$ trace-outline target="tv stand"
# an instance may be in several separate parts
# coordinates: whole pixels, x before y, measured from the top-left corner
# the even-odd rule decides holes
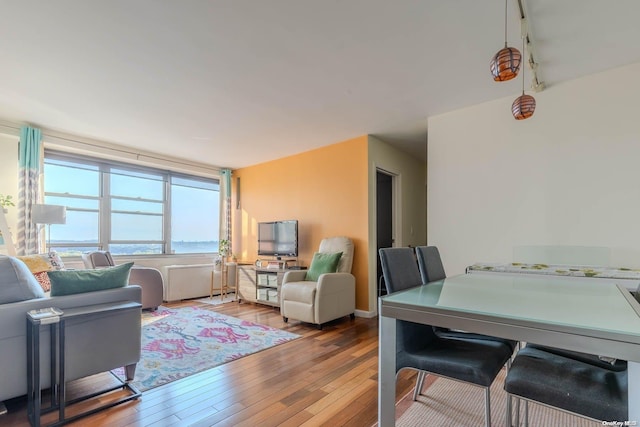
[[[271,259],[259,259],[253,263],[239,263],[238,272],[239,300],[263,304],[275,307],[280,307],[280,289],[284,276],[287,271],[295,269],[303,269],[306,267],[301,267],[296,259],[280,260]],[[270,267],[267,263],[272,263]]]

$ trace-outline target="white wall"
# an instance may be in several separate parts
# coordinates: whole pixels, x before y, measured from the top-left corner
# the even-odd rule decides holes
[[[448,275],[462,273],[465,267],[475,262],[510,262],[513,248],[520,245],[556,245],[601,246],[611,248],[611,264],[619,266],[640,267],[640,81],[640,63],[564,83],[535,94],[537,108],[533,118],[518,122],[510,114],[511,101],[518,96],[516,84],[512,97],[429,118],[428,178],[428,242],[439,247]]]

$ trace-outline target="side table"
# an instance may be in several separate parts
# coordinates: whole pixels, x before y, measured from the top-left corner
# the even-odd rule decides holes
[[[221,301],[224,301],[230,289],[233,288],[234,294],[234,302],[238,297],[238,265],[234,262],[227,262],[223,260],[220,271],[220,282],[219,284]],[[216,288],[216,271],[215,269],[211,271],[210,294],[210,299],[213,299],[213,293]],[[230,286],[229,282],[230,278],[233,282],[234,285]]]
[[[122,301],[123,302],[87,306],[79,308],[68,309],[58,315],[43,317],[29,313],[26,314],[27,320],[27,414],[31,426],[36,427],[41,426],[41,415],[58,410],[58,420],[48,426],[59,426],[100,411],[140,397],[141,393],[135,387],[115,376],[119,383],[106,389],[68,401],[65,398],[66,389],[65,368],[65,321],[72,318],[85,317],[113,311],[130,310],[140,310],[141,304],[136,302]],[[40,331],[42,326],[48,326],[50,333],[51,398],[49,407],[42,409],[42,394],[40,376]],[[66,418],[65,413],[66,407],[82,401],[113,391],[118,389],[128,390],[129,394],[118,399],[92,409]]]

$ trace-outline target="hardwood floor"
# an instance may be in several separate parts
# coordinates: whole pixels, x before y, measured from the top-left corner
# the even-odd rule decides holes
[[[357,318],[353,321],[346,317],[330,323],[321,332],[313,325],[292,321],[284,323],[278,309],[251,303],[229,303],[214,306],[191,301],[169,305],[170,307],[193,305],[300,334],[302,338],[248,356],[183,379],[146,391],[140,399],[98,413],[68,425],[85,426],[233,426],[338,426],[371,427],[377,420],[377,406],[378,320]],[[0,426],[28,426],[25,397],[6,402],[10,413],[0,417]],[[95,389],[112,380],[110,374],[100,374],[69,385],[69,397]],[[397,397],[402,397],[414,387],[415,375],[409,371],[402,371],[397,380]],[[84,410],[91,405],[77,404],[78,410]],[[43,422],[50,422],[50,418],[43,417]]]

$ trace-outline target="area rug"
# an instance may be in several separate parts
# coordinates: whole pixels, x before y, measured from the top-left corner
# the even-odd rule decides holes
[[[142,326],[142,352],[133,383],[141,392],[197,373],[231,361],[298,338],[298,335],[274,328],[224,315],[210,310],[194,307],[184,307],[172,309],[161,306],[155,312],[143,313]],[[121,369],[113,372],[122,378],[125,372]]]
[[[398,410],[396,425],[402,427],[477,426],[484,426],[484,392],[482,388],[456,381],[438,378],[432,385],[425,389],[416,402],[412,402],[404,412]],[[540,405],[529,403],[529,426],[590,427],[601,426],[601,423],[591,421]],[[506,394],[503,389],[504,379],[504,369],[491,386],[491,414],[493,427],[506,427]],[[412,400],[413,391],[401,400]],[[402,406],[403,402],[398,402],[398,408]]]

